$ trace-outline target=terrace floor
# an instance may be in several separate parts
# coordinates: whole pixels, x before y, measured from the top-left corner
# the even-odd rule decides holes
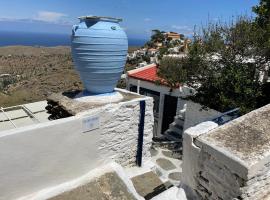
[[[182,171],[181,164],[182,164],[181,155],[177,153],[164,148],[159,147],[155,147],[150,149],[151,155],[151,162],[147,163],[143,163],[143,167],[134,167],[125,169],[127,175],[132,181],[135,188],[137,192],[147,200],[151,199],[156,196],[162,193],[175,186],[179,188],[181,181],[180,179]]]
[[[9,107],[4,108],[0,107],[0,131],[2,131],[25,126],[39,123],[49,121],[48,116],[49,118],[49,114],[46,112],[45,108],[47,104],[47,101],[41,101],[33,103],[32,103],[15,106]]]

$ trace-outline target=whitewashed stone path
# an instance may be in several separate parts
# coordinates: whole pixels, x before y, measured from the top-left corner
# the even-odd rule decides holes
[[[182,167],[181,169],[182,162],[181,157],[178,153],[174,153],[174,152],[167,149],[163,149],[159,147],[155,147],[150,150],[152,159],[152,162],[154,162],[156,166],[156,172],[159,176],[160,179],[164,182],[169,181],[176,186],[180,186],[180,178],[182,171]]]

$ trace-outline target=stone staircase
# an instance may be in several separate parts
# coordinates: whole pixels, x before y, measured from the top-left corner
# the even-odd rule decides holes
[[[169,125],[169,129],[164,133],[164,135],[167,139],[171,141],[175,141],[179,142],[182,141],[182,136],[184,123],[184,119],[183,115],[179,115],[175,116],[175,121]]]
[[[182,153],[182,137],[184,125],[186,108],[186,104],[185,104],[183,109],[179,111],[178,116],[177,114],[174,118],[174,121],[169,125],[169,129],[165,131],[165,132],[162,137],[153,139],[153,147],[161,147],[166,148],[173,151],[178,151],[176,152]]]
[[[185,117],[186,108],[186,104],[185,104],[183,109],[179,111],[179,114],[174,117],[174,122],[173,122],[169,125],[169,129],[164,133],[164,137],[171,141],[182,142],[182,137],[184,125]]]

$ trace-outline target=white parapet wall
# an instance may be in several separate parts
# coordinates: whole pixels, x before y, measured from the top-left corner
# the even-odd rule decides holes
[[[114,161],[124,166],[130,166],[135,165],[138,145],[138,128],[140,121],[140,101],[145,101],[145,121],[144,126],[143,149],[142,157],[144,162],[148,161],[150,157],[149,149],[151,145],[153,126],[153,98],[140,96],[130,100],[118,103],[110,104],[97,108],[89,110],[72,117],[57,120],[0,132],[0,200],[15,199],[24,196],[30,195],[44,189],[56,186],[63,183],[77,178],[85,174],[91,170],[107,163]]]
[[[223,114],[215,110],[208,108],[203,108],[201,104],[193,102],[194,101],[185,101],[187,106],[186,107],[185,117],[184,128],[183,126],[184,130],[185,130],[198,124],[202,122],[207,121],[216,117],[221,116],[219,115]]]
[[[270,199],[270,108],[270,104],[262,107],[224,125],[219,127],[214,122],[205,122],[186,130],[183,137],[183,173],[182,181],[188,195],[193,195],[192,199],[207,199],[212,200],[216,199],[223,200],[231,199],[240,200],[257,200]]]

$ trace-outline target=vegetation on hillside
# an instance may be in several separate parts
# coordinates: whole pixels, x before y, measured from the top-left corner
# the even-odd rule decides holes
[[[269,62],[269,51],[270,47],[269,42],[269,1],[262,0],[259,6],[254,7],[254,11],[259,15],[254,20],[246,17],[239,17],[235,22],[210,24],[199,32],[195,33],[192,44],[190,44],[189,51],[187,57],[173,62],[166,60],[162,61],[159,70],[159,75],[167,81],[172,86],[178,83],[185,83],[197,90],[196,96],[190,97],[195,101],[200,103],[205,106],[221,111],[225,111],[233,108],[240,107],[242,113],[248,112],[270,102],[269,86],[260,79],[262,74],[267,72],[267,62]],[[167,63],[171,63],[169,68]]]
[[[157,29],[153,30],[152,29],[152,34],[150,39],[147,43],[146,41],[145,47],[150,48],[154,48],[156,43],[161,43],[165,42],[165,38],[164,33],[166,32],[162,31],[161,31]]]

